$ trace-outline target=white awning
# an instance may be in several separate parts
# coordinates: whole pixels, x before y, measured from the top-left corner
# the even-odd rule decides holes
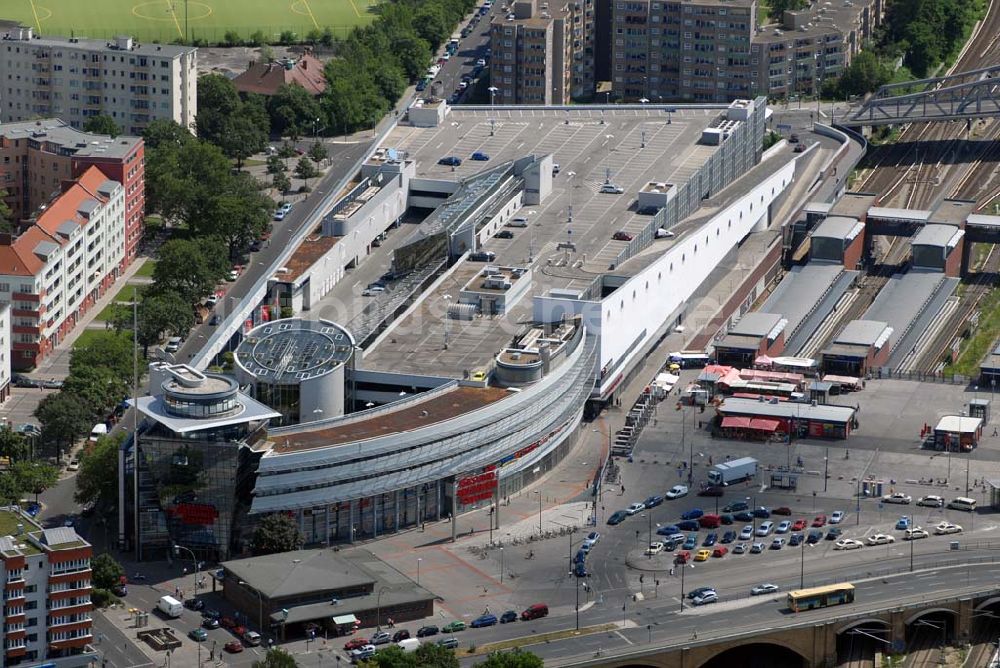
[[[358,623],[359,621],[355,615],[350,614],[348,615],[334,616],[333,619],[334,624],[339,625],[346,625]]]

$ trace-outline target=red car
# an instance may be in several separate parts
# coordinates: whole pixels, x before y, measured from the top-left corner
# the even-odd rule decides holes
[[[624,241],[630,241],[634,238],[632,235],[623,231],[619,231],[614,233],[612,238],[615,240]]]
[[[370,643],[366,638],[360,637],[356,637],[348,641],[344,646],[344,650],[348,652],[355,649],[359,649]]]
[[[223,616],[220,620],[220,623],[223,628],[231,630],[237,627],[238,623],[232,618],[227,616]]]
[[[826,525],[827,521],[827,515],[817,515],[814,519],[811,526],[814,528],[820,528]]]
[[[791,528],[792,531],[801,531],[806,527],[807,523],[805,519],[800,518],[794,522]]]
[[[728,548],[724,546],[717,546],[713,551],[712,556],[716,558],[721,558],[725,556],[728,552]]]
[[[238,653],[242,652],[244,648],[242,644],[239,640],[234,640],[225,644],[224,647],[225,651],[232,653]]]
[[[691,555],[689,551],[683,550],[676,553],[674,563],[680,565],[687,564],[690,560]]]
[[[790,516],[792,513],[791,509],[787,507],[779,507],[772,510],[771,512],[773,515]]]

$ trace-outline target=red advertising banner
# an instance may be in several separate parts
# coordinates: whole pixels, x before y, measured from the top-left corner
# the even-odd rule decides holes
[[[220,513],[213,506],[204,504],[182,503],[175,506],[172,511],[175,516],[179,517],[184,524],[191,525],[209,525],[214,523]]]
[[[492,497],[499,481],[495,470],[489,472],[463,478],[458,481],[457,494],[458,500],[463,504],[471,504]]]

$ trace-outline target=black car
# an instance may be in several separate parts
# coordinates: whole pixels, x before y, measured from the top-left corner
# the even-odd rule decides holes
[[[212,326],[217,326],[219,323],[220,319],[218,314],[213,314],[209,321],[209,325]]]
[[[589,574],[586,569],[586,566],[584,562],[577,562],[574,566],[574,575],[579,578],[587,577]]]
[[[735,531],[730,530],[725,532],[720,541],[721,543],[725,544],[732,543],[736,539],[737,535]]]
[[[677,527],[681,531],[699,531],[700,526],[697,520],[685,520],[678,522]]]
[[[613,513],[607,520],[607,524],[612,526],[620,524],[623,521],[629,516],[624,510],[620,510]]]
[[[416,636],[419,638],[431,636],[439,634],[439,628],[434,625],[420,627],[417,631]]]
[[[184,601],[184,607],[190,610],[197,611],[203,610],[205,607],[205,603],[202,599],[192,598]]]
[[[402,629],[395,632],[392,637],[393,642],[397,643],[403,640],[410,639],[411,635],[409,631],[405,629]]]
[[[823,537],[823,531],[819,530],[812,530],[808,535],[806,542],[809,544],[814,544],[820,541]]]
[[[721,524],[725,525],[729,525],[733,524],[734,520],[733,515],[726,513],[721,515],[720,516],[720,520]]]
[[[834,527],[829,530],[824,539],[831,541],[836,540],[841,536],[842,532],[841,528]]]
[[[128,592],[126,584],[117,584],[112,587],[112,592],[117,596],[122,597],[126,596]]]
[[[12,383],[15,387],[24,388],[38,388],[42,386],[42,382],[20,374],[12,374]]]
[[[221,618],[221,614],[218,610],[210,609],[204,609],[201,612],[203,618],[209,619],[213,619],[217,620]]]
[[[219,620],[217,618],[207,617],[202,620],[202,627],[210,630],[219,628],[220,624]]]
[[[736,521],[747,522],[753,522],[754,516],[751,512],[747,511],[743,511],[741,512],[736,512],[733,516]]]
[[[719,497],[723,496],[724,492],[724,488],[720,486],[706,486],[701,489],[697,494],[698,496],[703,497]]]
[[[462,159],[456,156],[447,156],[439,159],[438,164],[448,166],[458,166],[462,164]]]
[[[663,496],[654,495],[647,498],[644,502],[645,508],[651,508],[662,504],[664,500]]]
[[[771,515],[770,510],[762,506],[757,508],[753,512],[753,516],[757,518],[768,519]]]
[[[711,547],[715,545],[718,539],[718,535],[713,532],[707,534],[702,544],[703,547]]]
[[[515,237],[512,231],[506,230],[500,230],[495,236],[499,239],[511,239]]]
[[[722,511],[726,513],[733,513],[748,510],[749,506],[745,501],[735,501],[723,507]]]
[[[503,624],[517,621],[518,617],[517,613],[512,610],[508,610],[501,615],[499,619],[500,623]]]

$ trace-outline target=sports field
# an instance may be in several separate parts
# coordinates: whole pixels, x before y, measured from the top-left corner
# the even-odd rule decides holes
[[[46,36],[74,36],[108,39],[120,34],[132,35],[143,41],[171,42],[184,37],[186,24],[190,40],[200,39],[211,43],[220,42],[227,31],[235,31],[245,38],[260,29],[270,40],[276,40],[281,32],[291,31],[302,37],[312,30],[332,29],[337,36],[344,36],[355,26],[369,23],[375,17],[371,10],[371,0],[1,0],[0,18],[17,20],[34,27],[37,32]]]

